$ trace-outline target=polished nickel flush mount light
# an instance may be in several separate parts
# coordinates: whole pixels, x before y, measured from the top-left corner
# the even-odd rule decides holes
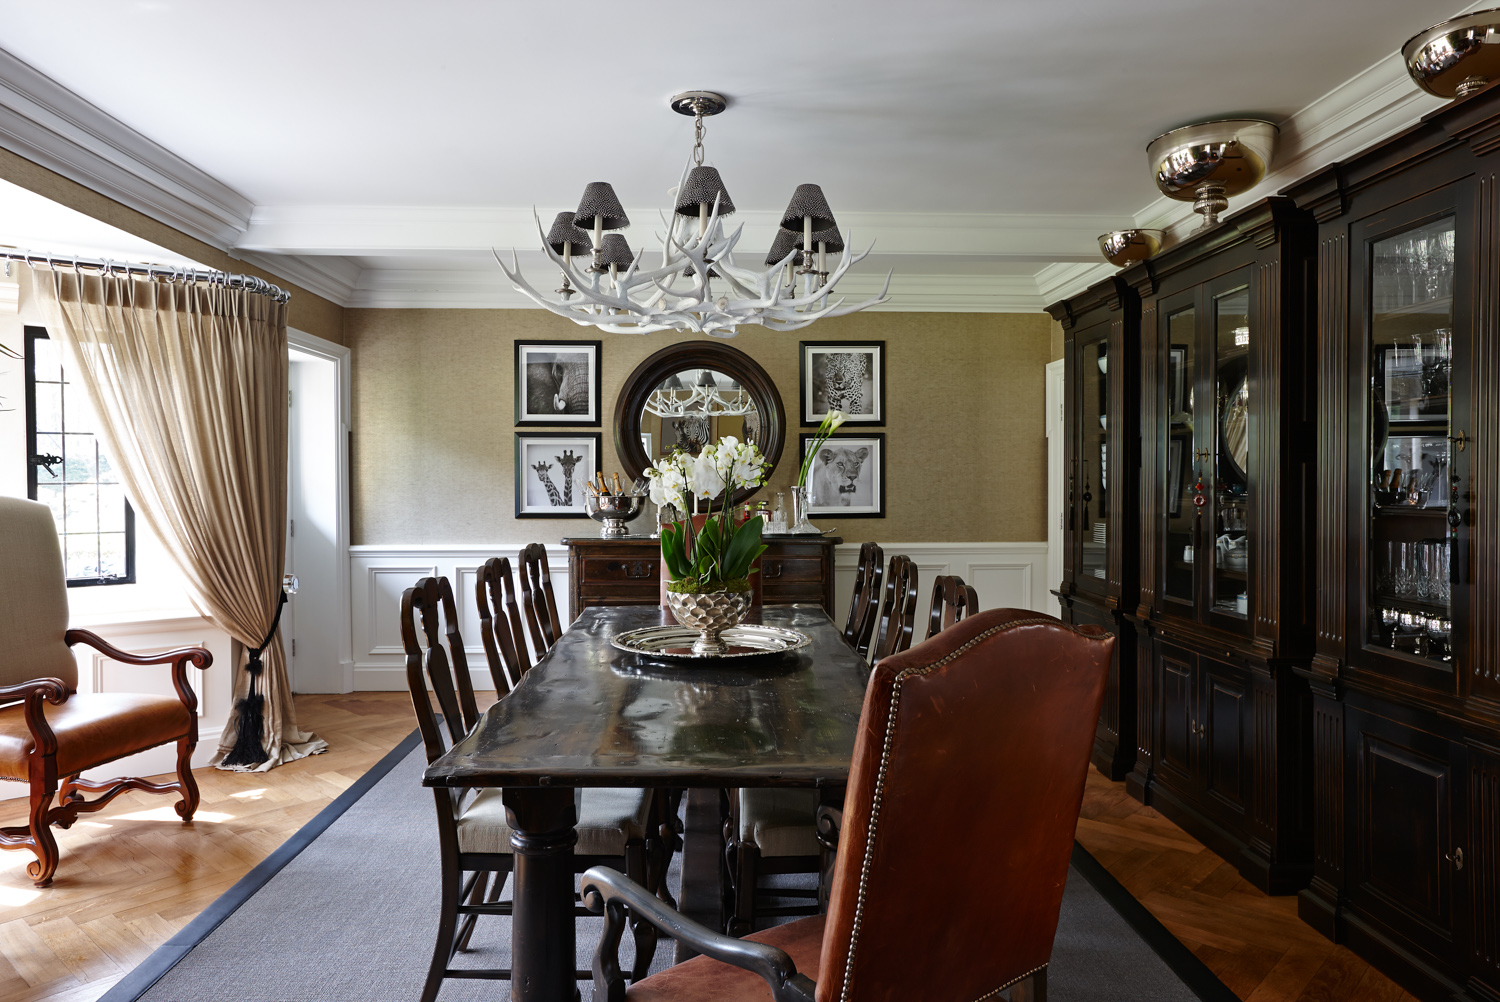
[[[1202,123],[1171,130],[1148,144],[1148,159],[1159,189],[1170,198],[1194,202],[1194,211],[1203,215],[1202,230],[1218,224],[1218,214],[1228,207],[1228,198],[1250,189],[1263,179],[1273,157],[1278,131],[1276,126],[1260,120],[1235,119]]]
[[[1101,235],[1098,239],[1101,251],[1109,262],[1119,267],[1125,267],[1133,263],[1151,258],[1160,250],[1165,233],[1158,229],[1131,228],[1113,231]]]
[[[1421,89],[1436,96],[1448,98],[1464,97],[1486,86],[1500,75],[1500,8],[1492,8],[1468,13],[1433,26],[1417,34],[1402,47],[1401,53],[1408,72]]]
[[[517,290],[555,314],[611,332],[688,331],[732,338],[740,325],[757,324],[776,330],[794,331],[822,318],[849,314],[887,301],[890,273],[879,296],[847,306],[842,298],[830,301],[832,290],[847,271],[871,252],[852,255],[818,184],[799,184],[782,218],[773,253],[763,270],[738,267],[733,257],[743,226],[725,236],[722,219],[736,211],[717,169],[704,164],[704,118],[722,113],[728,102],[721,94],[692,90],[671,98],[672,110],[694,118],[695,141],[690,161],[678,186],[673,211],[663,216],[660,264],[653,269],[642,268],[644,251],[633,252],[620,231],[630,221],[609,182],[589,182],[575,213],[559,213],[549,232],[536,219],[546,254],[562,270],[563,284],[555,301],[540,294],[524,279],[515,253],[509,267],[496,251],[497,263]],[[841,255],[830,272],[827,259],[830,252]],[[590,262],[583,268],[573,262],[576,255]]]

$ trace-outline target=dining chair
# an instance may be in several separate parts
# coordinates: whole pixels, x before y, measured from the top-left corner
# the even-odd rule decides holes
[[[543,543],[530,543],[520,551],[520,587],[523,607],[532,641],[534,656],[538,660],[550,649],[562,632],[558,609],[551,582],[547,553]]]
[[[970,1002],[1009,990],[1012,1001],[1045,999],[1046,977],[1114,638],[1096,627],[1072,628],[1051,617],[1024,610],[998,609],[972,614],[949,630],[878,663],[866,691],[844,807],[828,911],[735,940],[668,909],[647,889],[605,866],[588,870],[581,881],[585,903],[605,915],[605,927],[594,958],[595,1000],[650,1002],[698,999],[771,999],[777,1002],[846,999]],[[702,955],[626,988],[616,952],[627,920],[639,915]],[[955,763],[962,763],[962,781],[982,781],[984,796],[954,796]],[[941,849],[916,866],[911,847],[936,845]]]
[[[531,668],[517,598],[516,588],[509,558],[491,556],[477,571],[475,593],[480,619],[481,640],[496,692],[501,695],[508,693]]]
[[[935,579],[926,638],[930,638],[964,618],[978,611],[977,591],[957,575],[940,575]]]
[[[439,930],[421,1002],[434,1002],[445,978],[509,979],[509,969],[451,968],[454,955],[466,949],[480,915],[511,915],[511,902],[498,900],[502,888],[513,867],[512,831],[507,822],[502,788],[435,788],[442,885]],[[479,720],[450,581],[445,577],[424,577],[402,594],[401,631],[409,690],[429,765],[464,738]],[[666,868],[651,865],[655,827],[660,824],[650,790],[592,788],[575,792],[578,838],[574,860],[575,873],[594,865],[621,867],[635,880],[651,887]],[[632,978],[643,977],[656,950],[657,935],[647,922],[633,922],[636,957]],[[589,914],[575,902],[576,914]]]
[[[887,656],[904,651],[910,647],[913,639],[915,616],[918,603],[918,578],[916,565],[905,555],[898,554],[891,557],[885,576],[885,592],[878,623],[878,632],[869,652],[872,665]]]
[[[872,541],[861,545],[851,598],[849,614],[843,632],[844,641],[863,656],[867,656],[878,613],[883,572],[883,552],[881,547]]]

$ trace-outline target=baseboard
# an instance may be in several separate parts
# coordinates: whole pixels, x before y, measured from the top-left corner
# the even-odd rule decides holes
[[[348,691],[401,691],[407,687],[399,627],[401,593],[423,576],[440,575],[450,578],[459,610],[459,625],[472,665],[483,661],[473,589],[479,567],[493,555],[516,556],[523,544],[501,544],[409,545],[366,544],[350,547],[353,661],[347,666]],[[982,608],[1014,607],[1056,614],[1058,606],[1048,591],[1046,542],[896,542],[882,545],[887,555],[906,553],[917,564],[923,616],[934,576],[957,573],[978,591]],[[841,617],[849,598],[858,558],[859,544],[843,544],[835,550],[835,615]],[[555,595],[565,604],[569,583],[567,546],[548,544],[548,561]]]

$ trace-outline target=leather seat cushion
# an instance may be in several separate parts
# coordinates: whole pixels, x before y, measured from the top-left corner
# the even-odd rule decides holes
[[[636,1002],[762,1002],[770,1002],[772,996],[769,986],[758,975],[700,955],[628,987],[626,998]],[[785,924],[752,934],[744,938],[774,946],[790,954],[798,972],[817,982],[818,977],[825,916],[818,915]]]
[[[816,817],[819,798],[817,790],[805,788],[740,788],[740,839],[756,843],[763,857],[819,856],[820,846],[816,837]]]
[[[134,753],[175,741],[189,733],[192,722],[189,711],[177,697],[127,693],[72,694],[62,705],[44,704],[44,716],[57,738],[57,774],[61,777],[98,766]],[[24,719],[24,706],[18,703],[0,707],[0,777],[25,781],[28,777],[28,757],[34,749],[34,741]]]
[[[588,788],[575,791],[579,821],[576,827],[578,838],[574,853],[585,855],[622,856],[628,839],[644,840],[651,801],[649,791],[631,788]],[[468,853],[512,853],[511,830],[507,822],[501,788],[488,788],[479,791],[456,823],[460,851]]]

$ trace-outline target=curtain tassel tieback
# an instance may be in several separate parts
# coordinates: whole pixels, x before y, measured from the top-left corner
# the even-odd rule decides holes
[[[245,697],[236,703],[237,730],[235,743],[229,754],[223,760],[223,764],[233,766],[241,765],[259,766],[269,758],[261,739],[264,723],[264,697],[257,689],[257,683],[263,671],[262,655],[277,631],[281,612],[289,598],[286,590],[282,590],[269,632],[261,644],[249,653],[246,669],[249,676],[249,686]]]

